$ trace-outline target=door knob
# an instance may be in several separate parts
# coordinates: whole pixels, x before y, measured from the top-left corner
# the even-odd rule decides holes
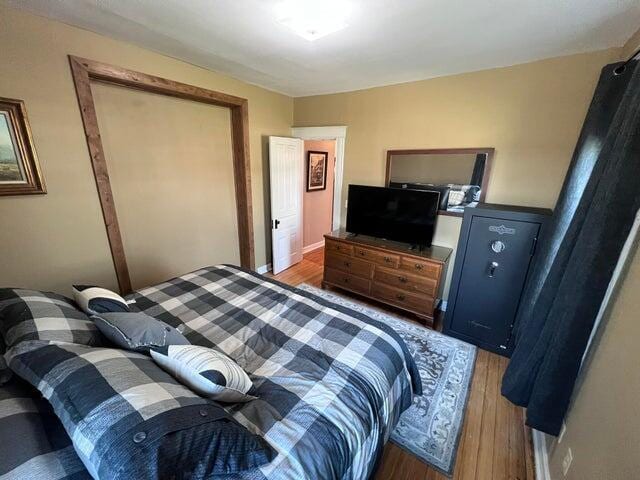
[[[280,221],[276,219],[275,221],[274,219],[274,229],[277,229],[279,224],[281,223]]]

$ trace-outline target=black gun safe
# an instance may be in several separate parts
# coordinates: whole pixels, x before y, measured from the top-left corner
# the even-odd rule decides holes
[[[504,356],[510,356],[513,348],[512,332],[524,285],[532,263],[539,237],[546,223],[550,219],[551,211],[547,209],[481,203],[475,208],[466,208],[464,214],[444,323],[443,333],[466,341]]]

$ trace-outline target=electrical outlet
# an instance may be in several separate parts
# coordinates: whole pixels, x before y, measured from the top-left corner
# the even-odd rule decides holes
[[[563,475],[566,476],[568,472],[571,465],[573,459],[572,452],[571,448],[569,448],[566,453],[562,463],[562,467]]]
[[[566,432],[566,423],[563,422],[561,428],[560,432],[557,439],[557,443],[560,444],[563,440],[563,438]]]

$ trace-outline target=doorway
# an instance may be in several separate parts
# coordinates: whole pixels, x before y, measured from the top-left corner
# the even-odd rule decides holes
[[[346,137],[346,127],[297,127],[292,129],[292,137],[269,137],[272,251],[272,271],[276,274],[302,261],[303,254],[323,247],[325,234],[340,227],[340,206],[342,190],[342,176],[344,160],[344,148]]]
[[[302,252],[305,254],[324,246],[324,234],[331,232],[333,228],[333,211],[335,172],[336,161],[335,156],[336,140],[304,140],[304,154],[305,190],[303,197],[303,247]],[[309,186],[315,179],[319,187]],[[314,179],[314,169],[317,173]]]

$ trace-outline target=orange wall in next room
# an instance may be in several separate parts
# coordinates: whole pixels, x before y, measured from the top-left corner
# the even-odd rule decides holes
[[[304,156],[305,188],[303,203],[303,248],[323,241],[323,235],[332,230],[332,219],[334,184],[335,150],[335,140],[308,140],[303,143],[305,151]],[[326,190],[306,192],[307,170],[307,157],[309,151],[313,151],[328,152]]]

